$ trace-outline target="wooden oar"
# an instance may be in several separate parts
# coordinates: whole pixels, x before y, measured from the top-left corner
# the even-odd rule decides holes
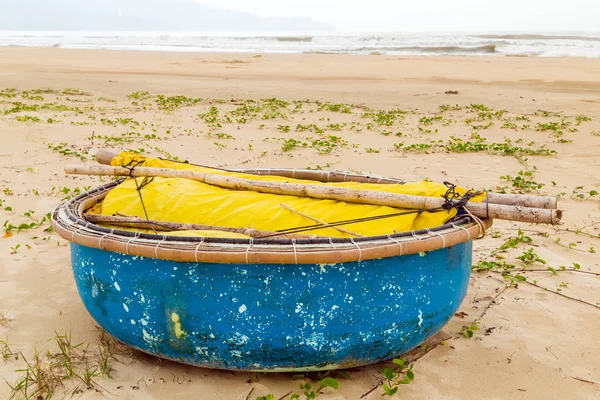
[[[438,209],[445,204],[445,199],[441,198],[408,195],[366,190],[359,190],[319,185],[301,184],[263,181],[225,176],[211,173],[163,168],[136,167],[132,170],[124,167],[113,167],[101,165],[71,165],[64,168],[66,173],[80,175],[119,176],[139,176],[189,179],[224,188],[235,190],[247,190],[266,193],[342,201],[355,203],[388,206],[398,208],[423,210]],[[481,218],[493,218],[525,222],[558,224],[562,216],[562,211],[483,203],[469,202],[466,208],[474,215]]]
[[[557,209],[558,203],[556,197],[512,194],[491,193],[486,193],[487,201],[491,204],[499,204],[525,207],[549,209]],[[96,155],[96,161],[101,164],[106,165],[110,165],[113,158],[117,156],[115,152],[103,149],[98,151]],[[312,171],[295,171],[293,176],[297,179],[319,180],[318,178],[323,175],[320,171]],[[391,180],[384,180],[384,183],[395,183]],[[344,181],[351,181],[353,180],[344,178]]]

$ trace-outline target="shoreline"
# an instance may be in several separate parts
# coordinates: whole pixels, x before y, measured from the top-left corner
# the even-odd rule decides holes
[[[312,53],[365,55],[378,54],[400,56],[494,56],[567,57],[600,58],[600,34],[592,32],[569,33],[565,32],[530,33],[490,32],[349,32],[342,33],[306,32],[250,32],[246,31],[210,32],[135,31],[131,32],[89,31],[19,32],[0,32],[0,45],[17,45],[81,49],[109,49],[131,51],[148,51],[189,52],[198,53],[227,52],[275,54],[308,54]]]
[[[427,58],[471,58],[475,59],[520,58],[556,60],[570,59],[579,60],[600,60],[600,57],[570,56],[545,56],[537,54],[515,53],[516,54],[505,53],[498,51],[488,53],[472,54],[388,54],[374,50],[370,53],[364,54],[349,52],[319,51],[286,52],[268,51],[245,50],[233,51],[216,51],[212,50],[204,51],[184,51],[164,50],[142,49],[114,49],[92,48],[84,48],[53,46],[6,45],[0,45],[0,51],[3,49],[26,49],[41,50],[48,49],[72,51],[126,52],[137,53],[171,54],[174,55],[179,54],[183,55],[187,54],[194,55],[227,55],[232,56],[236,55],[287,56],[303,56],[307,55],[334,56],[377,57],[388,57],[418,59]],[[477,47],[483,47],[494,46],[494,44],[490,44]]]
[[[600,57],[568,56],[542,56],[535,54],[513,54],[497,52],[493,53],[473,55],[465,54],[453,54],[421,55],[417,54],[409,55],[387,54],[383,53],[379,54],[366,54],[329,52],[325,51],[289,52],[264,52],[252,50],[234,51],[183,51],[140,49],[107,49],[41,46],[17,45],[0,45],[0,51],[7,49],[42,50],[96,52],[137,53],[181,55],[183,56],[188,55],[198,56],[202,55],[213,56],[223,56],[246,55],[254,56],[258,55],[265,56],[287,56],[291,57],[306,56],[328,56],[351,57],[390,57],[395,58],[418,59],[487,59],[517,58],[543,60],[566,60],[570,59],[579,60],[588,60],[600,62]]]

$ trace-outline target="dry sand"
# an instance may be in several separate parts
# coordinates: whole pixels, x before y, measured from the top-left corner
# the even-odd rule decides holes
[[[132,129],[163,138],[113,144],[119,148],[145,148],[150,154],[159,155],[156,148],[195,162],[230,167],[311,167],[331,165],[335,169],[357,170],[410,179],[448,180],[479,189],[511,186],[499,177],[535,167],[534,180],[546,185],[539,190],[553,196],[565,192],[559,206],[566,211],[562,229],[497,221],[491,234],[475,243],[475,258],[493,260],[491,253],[522,227],[533,240],[534,251],[548,263],[534,268],[580,265],[582,270],[600,273],[599,241],[600,225],[599,195],[580,201],[570,195],[600,189],[600,59],[483,58],[406,58],[382,56],[191,54],[0,48],[0,88],[17,88],[16,97],[0,96],[0,110],[8,110],[16,100],[28,104],[54,102],[82,108],[83,112],[48,110],[0,114],[0,199],[15,212],[0,211],[0,224],[7,220],[16,225],[29,219],[22,214],[32,209],[40,219],[65,197],[58,189],[99,185],[99,179],[65,177],[61,167],[78,159],[50,149],[65,141],[66,147],[82,154],[105,146],[100,136],[118,137]],[[506,286],[499,274],[473,273],[470,290],[460,310],[468,315],[454,318],[430,344],[435,345],[442,337],[452,337],[415,362],[415,382],[399,389],[398,399],[600,399],[600,308],[600,278],[590,274],[526,272],[529,281],[591,304],[584,304],[523,283],[502,292],[482,317],[487,306]],[[0,339],[7,339],[12,349],[31,358],[35,349],[51,348],[54,332],[71,332],[74,342],[96,343],[99,334],[78,297],[72,276],[67,242],[43,231],[47,225],[0,240]],[[84,388],[80,398],[171,399],[175,398],[242,399],[273,393],[276,399],[291,391],[301,392],[289,374],[270,374],[248,381],[257,374],[204,370],[144,356],[132,361],[121,355],[110,380],[99,379],[103,394]],[[305,99],[360,104],[377,109],[400,108],[410,111],[403,123],[369,129],[356,107],[351,115],[319,110],[263,122],[228,124],[218,131],[234,136],[236,141],[205,137],[209,130],[196,116],[214,106],[230,111],[235,105],[214,103],[213,99],[258,99],[270,97],[291,100]],[[423,152],[395,151],[394,143],[428,143],[430,139],[447,141],[452,134],[467,140],[474,130],[464,120],[479,118],[474,110],[449,110],[440,115],[438,105],[447,104],[466,106],[475,103],[508,113],[492,116],[492,127],[475,129],[491,142],[523,139],[522,147],[535,140],[534,149],[543,145],[558,152],[555,156],[526,156],[527,161],[486,152],[449,153],[440,149]],[[316,136],[309,132],[295,132],[296,123],[321,125],[359,121],[362,131],[328,131],[349,143],[323,156],[311,147],[284,152],[279,138]],[[349,379],[341,380],[340,391],[326,390],[319,399],[357,399],[379,381],[381,365],[351,371]],[[158,110],[152,98],[134,106],[125,95],[137,91],[204,98],[202,102],[170,113]],[[12,384],[22,374],[14,371],[25,366],[21,357],[0,361],[0,376]],[[92,95],[43,93],[43,100],[24,99],[21,91],[41,88],[78,89]],[[535,131],[536,123],[561,122],[565,116],[570,124],[562,127],[563,135],[557,138],[552,131]],[[507,262],[521,266],[516,257],[532,246],[522,244],[502,254]],[[121,117],[147,123],[144,129],[100,121]],[[476,318],[481,329],[469,340],[459,333]],[[427,125],[418,118],[441,115],[452,122]],[[0,381],[0,399],[10,396],[10,387]],[[26,115],[40,118],[42,122],[18,121]],[[378,387],[367,399],[379,399],[383,392]],[[290,133],[278,132],[277,125],[291,125]],[[578,114],[593,118],[577,125]],[[486,125],[490,121],[484,117],[470,125]],[[502,129],[504,123],[515,123],[519,129]],[[66,388],[57,388],[56,398],[62,398]],[[409,356],[411,360],[423,353],[423,347]],[[544,116],[538,109],[561,114]],[[566,232],[585,226],[584,233]],[[458,95],[443,94],[457,89]],[[47,123],[48,117],[61,122]],[[524,115],[531,121],[515,119]]]

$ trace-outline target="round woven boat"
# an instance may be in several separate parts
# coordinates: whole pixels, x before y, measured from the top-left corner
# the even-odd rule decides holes
[[[85,211],[100,202],[119,181],[94,189],[62,204],[53,212],[53,227],[58,234],[71,242],[73,270],[80,295],[88,311],[101,326],[123,342],[148,353],[198,366],[238,370],[275,371],[303,371],[352,367],[377,362],[406,352],[437,332],[457,310],[466,293],[471,266],[472,240],[482,235],[492,220],[476,221],[463,215],[444,225],[429,229],[381,236],[352,238],[244,239],[160,235],[105,228],[85,220]],[[326,182],[337,181],[397,183],[401,180],[336,172],[277,169],[273,170],[238,170],[246,173],[287,176]]]

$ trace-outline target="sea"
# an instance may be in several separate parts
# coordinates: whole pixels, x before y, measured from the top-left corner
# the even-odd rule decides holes
[[[192,52],[229,52],[274,53],[408,55],[415,56],[465,55],[476,56],[528,56],[551,57],[600,57],[600,32],[552,33],[435,33],[315,33],[297,32],[293,33],[253,32],[87,32],[78,31],[58,32],[28,32],[0,31],[0,46],[53,47],[57,48]]]

